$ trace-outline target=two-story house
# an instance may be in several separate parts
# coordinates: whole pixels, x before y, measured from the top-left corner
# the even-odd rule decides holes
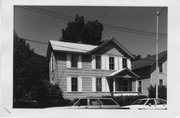
[[[134,72],[140,76],[140,79],[138,81],[138,89],[139,93],[144,95],[148,95],[148,87],[151,85],[155,86],[157,81],[158,83],[156,84],[161,85],[167,85],[167,51],[164,51],[158,54],[158,67],[156,70],[156,55],[152,55],[138,60],[133,62],[132,64],[132,68],[133,72]]]
[[[138,80],[139,76],[133,72],[132,73],[131,66],[131,61],[135,57],[126,49],[115,39],[111,39],[98,46],[84,44],[50,40],[49,43],[47,53],[47,57],[49,61],[49,67],[50,81],[59,85],[63,93],[64,98],[72,99],[75,98],[91,96],[97,97],[111,95],[117,96],[120,95],[138,95]]]

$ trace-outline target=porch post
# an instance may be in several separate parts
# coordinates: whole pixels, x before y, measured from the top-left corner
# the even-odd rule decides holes
[[[113,92],[117,91],[114,89],[116,88],[115,85],[115,78],[113,76]]]
[[[138,92],[138,82],[137,77],[135,82],[136,84],[136,92]]]

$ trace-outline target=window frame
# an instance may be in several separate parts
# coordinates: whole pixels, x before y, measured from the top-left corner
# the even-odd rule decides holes
[[[115,58],[113,57],[109,57],[109,70],[115,70]]]

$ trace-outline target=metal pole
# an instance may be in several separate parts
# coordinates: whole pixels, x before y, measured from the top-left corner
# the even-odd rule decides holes
[[[157,18],[156,31],[156,98],[158,98],[158,22],[159,12],[157,9]]]

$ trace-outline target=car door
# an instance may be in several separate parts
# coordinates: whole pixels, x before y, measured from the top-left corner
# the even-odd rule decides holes
[[[116,103],[113,99],[109,99],[101,98],[99,100],[102,104],[102,108],[105,109],[116,109],[121,107],[117,104],[119,103]]]

